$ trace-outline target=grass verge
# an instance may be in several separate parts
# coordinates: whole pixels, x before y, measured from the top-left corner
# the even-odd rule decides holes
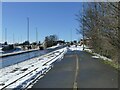
[[[100,58],[102,63],[107,64],[114,68],[115,68],[115,69],[120,71],[120,64],[118,63],[116,63],[112,61],[106,60],[108,59],[104,60],[101,58]],[[86,50],[84,51],[87,52],[91,54],[92,55],[94,55],[93,52],[90,52]]]

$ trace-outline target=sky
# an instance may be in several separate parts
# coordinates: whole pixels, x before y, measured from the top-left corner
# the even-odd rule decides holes
[[[42,42],[44,41],[46,35],[47,36],[55,34],[57,35],[59,39],[67,41],[76,40],[77,40],[82,37],[80,36],[82,35],[77,34],[76,28],[80,27],[79,26],[78,22],[75,20],[76,18],[75,14],[78,14],[79,10],[81,13],[82,7],[82,3],[80,2],[41,2],[3,2],[2,5],[2,41],[0,41],[0,42],[4,42],[5,40],[5,27],[7,30],[6,29],[7,34],[7,38],[6,39],[8,43],[22,42],[27,40],[27,17],[29,17],[29,26],[30,24],[29,31],[30,42],[32,42],[36,41],[36,28],[37,26],[38,34],[38,40]],[[13,38],[14,36],[14,40]]]

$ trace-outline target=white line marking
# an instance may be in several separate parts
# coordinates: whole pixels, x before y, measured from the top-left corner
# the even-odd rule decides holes
[[[79,67],[78,58],[77,53],[76,55],[76,68],[74,81],[73,88],[75,90],[77,90],[77,79]]]

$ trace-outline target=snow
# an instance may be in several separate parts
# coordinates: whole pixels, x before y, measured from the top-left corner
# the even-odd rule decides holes
[[[77,46],[77,47],[74,45],[73,45],[69,47],[69,50],[74,51],[76,50],[81,51],[83,50],[83,47],[81,46]]]
[[[10,53],[7,53],[1,55],[3,56],[10,55],[22,53],[27,52],[39,50],[40,49],[31,49],[29,50],[24,50],[23,52],[23,50]]]
[[[2,51],[2,47],[0,47],[0,53],[4,52]]]
[[[104,60],[112,61],[112,59],[110,59],[104,56],[99,55],[101,54],[93,53],[94,55],[102,59],[103,60]]]
[[[30,59],[26,61],[24,61],[20,63],[16,64],[0,69],[0,89],[7,88],[15,88],[19,89],[24,88],[28,88],[32,87],[37,80],[43,77],[44,77],[44,76],[48,71],[52,69],[54,62],[59,61],[61,61],[63,59],[64,55],[67,51],[67,50],[74,51],[81,51],[83,50],[83,46],[79,46],[71,45],[73,46],[63,48],[58,50],[56,50],[47,54],[37,57]],[[102,58],[103,60],[107,60],[111,61],[111,59],[109,59],[96,53],[93,53],[92,59],[93,58]],[[92,52],[90,49],[84,49],[87,51]],[[57,47],[56,45],[54,48]]]
[[[58,60],[61,60],[66,52],[67,52],[67,48],[63,48],[52,52],[45,55],[34,58],[31,59],[17,64],[0,69],[0,89],[3,89],[4,87],[7,88],[25,88],[30,84],[37,78],[40,77],[47,72],[53,67],[53,63]]]
[[[53,49],[58,47],[62,45],[57,44],[57,45],[47,48],[48,49]]]
[[[95,53],[94,54],[91,49],[88,48],[90,47],[88,47],[85,45],[84,44],[85,50],[86,51],[87,51],[91,53],[93,53],[93,54],[92,58],[102,58],[100,59],[105,60],[112,61],[112,59],[110,59],[104,56],[100,56],[102,55]],[[68,49],[72,51],[77,51],[75,50],[82,51],[83,49],[83,45],[75,47],[75,45],[73,45],[68,48]]]
[[[92,58],[100,58],[97,56],[92,56]]]
[[[88,47],[85,45],[84,44],[85,50],[86,51],[87,51],[91,53],[93,53],[93,54],[92,58],[102,58],[100,59],[105,60],[112,61],[112,60],[104,56],[102,56],[99,54],[91,52],[93,51],[88,48],[90,47]],[[81,46],[77,46],[77,47],[74,45],[72,45],[67,49],[73,51],[79,50],[77,51],[82,51],[83,49],[83,45]]]
[[[39,50],[40,49],[31,49],[29,50],[25,50],[15,51],[11,53],[5,53],[4,55],[4,53],[0,55],[0,56],[4,56],[9,55],[22,53],[27,52]],[[62,46],[58,44],[57,45],[47,48],[48,49],[53,49],[57,47]],[[2,52],[4,51],[1,51],[1,47],[0,50],[0,52]]]
[[[91,53],[92,53],[92,50],[88,49],[85,49],[85,51],[87,51]]]
[[[1,58],[0,63],[1,64],[0,68],[3,68],[14,64],[19,63],[23,61],[25,61],[31,58],[37,57],[47,53],[46,50],[36,50],[38,51],[28,52],[30,53],[25,53],[17,55],[13,55],[8,57],[5,57]]]
[[[100,59],[105,60],[111,61],[113,60],[106,57],[96,53],[91,52],[93,51],[89,49],[84,49],[87,51],[91,53],[93,53],[94,56],[91,57],[94,58],[102,58]]]

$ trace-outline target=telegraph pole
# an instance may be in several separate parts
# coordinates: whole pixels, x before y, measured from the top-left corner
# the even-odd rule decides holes
[[[7,42],[7,28],[5,28],[5,42]]]
[[[36,47],[37,49],[38,41],[38,35],[37,26],[36,28]]]
[[[36,27],[36,43],[38,43],[38,32]]]
[[[21,36],[21,44],[22,42],[22,34]]]
[[[13,34],[13,45],[14,43],[14,32]]]
[[[29,48],[29,17],[27,17],[27,36],[28,46],[28,50]]]
[[[84,44],[85,44],[84,41],[84,22],[82,27],[83,31],[83,51],[85,49]],[[84,17],[84,1],[82,5],[83,5],[82,7],[82,11],[83,15],[82,20],[83,22]]]
[[[71,31],[71,43],[72,41],[72,29]]]
[[[29,43],[29,17],[27,17],[27,40]]]
[[[18,38],[18,45],[19,43],[19,36]]]

